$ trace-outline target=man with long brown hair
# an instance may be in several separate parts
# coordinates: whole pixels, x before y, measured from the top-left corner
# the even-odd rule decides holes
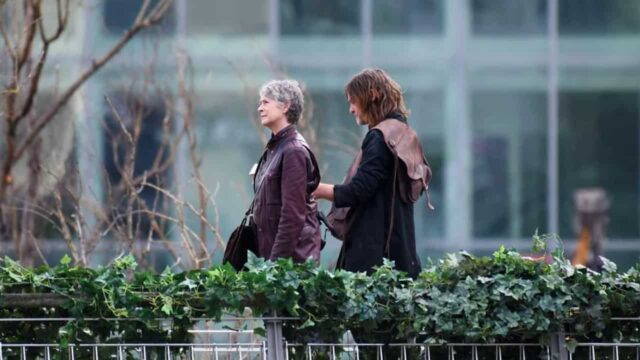
[[[404,271],[414,278],[420,273],[421,265],[416,252],[413,203],[417,198],[411,195],[412,180],[406,176],[407,169],[421,174],[423,187],[418,182],[417,197],[426,188],[431,173],[416,135],[407,123],[408,110],[405,104],[401,87],[381,69],[365,69],[350,80],[345,88],[350,113],[354,116],[357,124],[368,126],[369,130],[362,143],[361,150],[354,161],[342,185],[336,185],[321,183],[315,193],[315,197],[333,201],[332,211],[329,215],[330,220],[340,219],[346,229],[341,232],[331,228],[333,235],[344,240],[337,266],[346,270],[371,272],[373,267],[382,264],[384,257],[394,261],[397,269]],[[403,146],[396,146],[401,142]]]

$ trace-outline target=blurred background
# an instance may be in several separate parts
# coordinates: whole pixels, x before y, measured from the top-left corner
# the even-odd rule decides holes
[[[115,133],[127,119],[126,93],[145,93],[146,74],[153,73],[154,88],[168,90],[137,97],[144,111],[133,174],[143,175],[153,164],[166,132],[166,103],[161,100],[163,92],[179,97],[179,81],[187,79],[190,99],[175,100],[170,127],[178,133],[188,112],[198,161],[192,161],[189,142],[176,142],[175,161],[161,172],[162,182],[187,201],[197,203],[201,194],[193,180],[195,168],[210,194],[206,215],[224,240],[239,223],[252,197],[248,170],[259,158],[266,134],[255,122],[259,85],[272,78],[291,77],[303,83],[308,96],[303,131],[316,150],[323,168],[323,182],[340,182],[365,133],[349,114],[343,88],[350,77],[365,67],[382,67],[402,86],[412,113],[408,121],[420,136],[435,174],[430,189],[435,211],[428,210],[424,197],[415,207],[417,245],[422,260],[440,258],[444,253],[463,249],[476,254],[489,254],[503,244],[528,253],[533,233],[558,233],[570,256],[584,226],[577,218],[575,191],[597,187],[605,192],[608,206],[598,212],[604,230],[598,241],[604,242],[602,253],[625,269],[639,260],[640,248],[640,2],[622,0],[175,0],[158,26],[144,30],[129,42],[122,52],[84,84],[47,131],[52,141],[47,154],[62,153],[46,163],[64,162],[56,181],[64,178],[104,207],[112,185],[120,180],[118,147],[111,146]],[[50,52],[38,99],[43,108],[95,58],[109,50],[134,21],[143,2],[139,0],[72,1],[69,26]],[[43,257],[55,258],[69,246],[55,226],[43,225],[35,230]],[[341,244],[327,235],[328,244],[321,262],[330,267]],[[149,261],[169,263],[162,247],[150,243]],[[107,242],[97,247],[92,261],[101,262],[101,253],[117,253],[120,248]],[[138,195],[152,205],[159,191],[145,186]],[[142,238],[153,238],[149,223],[133,220]],[[166,237],[180,245],[180,231],[169,223]],[[197,213],[187,211],[185,223],[197,229],[200,219]],[[45,2],[45,20],[55,18],[55,2]],[[6,240],[2,252],[15,255],[19,243]],[[212,255],[214,264],[222,256],[214,240],[208,240]],[[87,224],[100,222],[101,216],[87,216]],[[108,238],[112,228],[103,226],[99,233]],[[39,204],[56,203],[46,193]],[[72,214],[85,206],[62,207]]]

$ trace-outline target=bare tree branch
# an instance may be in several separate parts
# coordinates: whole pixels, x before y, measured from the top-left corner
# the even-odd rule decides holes
[[[40,9],[40,2],[36,0],[25,0],[25,9],[26,15],[25,28],[24,32],[25,36],[17,61],[15,68],[16,74],[20,73],[21,69],[30,57],[33,46],[32,46],[37,29],[38,22],[41,16]]]
[[[152,12],[157,15],[153,17],[146,17],[141,21],[134,23],[132,27],[128,29],[116,44],[104,55],[99,59],[94,61],[90,67],[83,72],[61,96],[58,100],[48,111],[38,118],[33,130],[19,146],[16,151],[15,160],[20,159],[24,152],[32,143],[45,126],[55,117],[62,107],[66,105],[71,97],[78,89],[82,85],[95,73],[99,70],[109,61],[122,50],[127,43],[138,33],[142,30],[159,22],[173,0],[162,0],[156,6]],[[158,12],[161,8],[165,12]]]
[[[14,62],[15,62],[17,58],[17,53],[13,43],[9,37],[9,36],[4,25],[4,16],[0,16],[0,33],[4,42],[6,48],[13,63]],[[5,6],[4,0],[0,6],[0,10],[4,10],[4,4]]]
[[[37,18],[37,22],[42,43],[42,47],[36,67],[32,74],[29,75],[30,83],[24,104],[20,113],[13,121],[16,124],[30,112],[37,93],[41,75],[45,65],[50,45],[60,37],[67,26],[69,10],[69,0],[66,1],[66,9],[63,15],[60,0],[57,0],[57,13],[58,22],[56,31],[51,37],[47,37],[45,33],[45,27],[43,21],[43,16],[39,13]]]
[[[191,94],[187,87],[186,76],[186,72],[191,69],[188,57],[183,53],[179,53],[178,68],[178,79],[179,93],[185,108],[183,117],[189,143],[189,152],[193,169],[194,175],[198,181],[202,178],[200,171],[200,166],[196,151],[197,145],[197,141],[193,129],[192,123],[194,119],[193,103]],[[197,186],[200,211],[200,230],[199,237],[201,249],[198,256],[200,258],[207,257],[209,259],[207,247],[207,200],[203,184],[199,181]]]

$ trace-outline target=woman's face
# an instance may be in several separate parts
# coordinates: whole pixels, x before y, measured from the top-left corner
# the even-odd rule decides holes
[[[280,103],[272,99],[265,97],[261,97],[257,110],[260,116],[261,124],[266,127],[270,129],[279,128],[282,124],[287,122],[286,116],[287,106]]]
[[[350,96],[347,96],[347,100],[349,104],[349,111],[355,118],[357,124],[360,125],[366,125],[366,123],[362,118],[362,113],[359,105],[355,100],[355,99]]]

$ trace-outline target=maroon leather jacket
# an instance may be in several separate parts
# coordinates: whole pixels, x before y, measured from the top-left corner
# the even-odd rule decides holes
[[[311,194],[317,187],[320,181],[318,165],[304,138],[297,131],[295,126],[291,125],[272,137],[267,145],[264,153],[260,160],[254,183],[255,198],[254,209],[254,220],[257,232],[259,256],[273,260],[282,257],[290,257],[296,262],[303,262],[310,258],[319,261],[321,246],[320,226],[317,216],[317,202]]]

